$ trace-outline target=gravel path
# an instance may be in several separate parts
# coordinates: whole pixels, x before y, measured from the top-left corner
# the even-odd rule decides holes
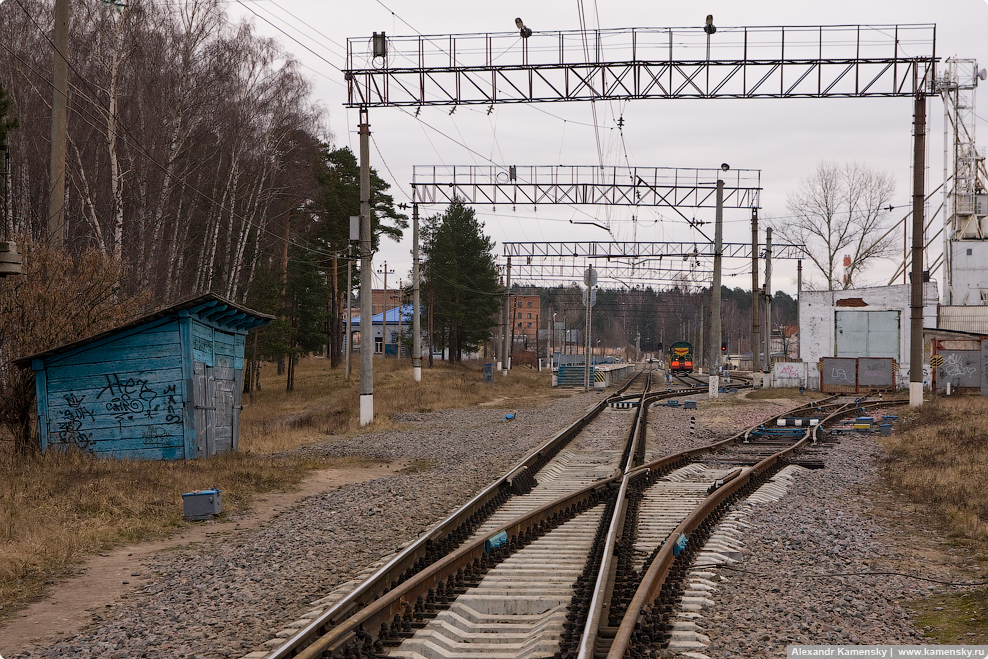
[[[329,455],[365,455],[384,460],[408,460],[424,469],[342,488],[305,499],[260,529],[239,532],[195,546],[154,556],[144,568],[156,576],[119,606],[96,612],[86,632],[44,650],[9,655],[21,659],[65,657],[236,658],[256,649],[309,608],[311,603],[425,531],[600,399],[601,393],[579,393],[532,409],[520,409],[514,422],[504,422],[505,410],[479,408],[397,416],[401,429],[332,440],[304,451]],[[892,516],[876,514],[876,497],[886,512],[896,507],[887,494],[875,491],[880,448],[869,437],[850,437],[830,450],[827,470],[801,472],[784,499],[752,508],[743,561],[731,566],[737,570],[717,569],[722,578],[701,624],[714,643],[703,653],[711,657],[784,656],[785,643],[917,643],[918,635],[897,600],[929,593],[930,584],[900,577],[866,576],[810,579],[808,574],[890,570],[947,576],[948,567],[927,568],[901,547]],[[666,453],[731,435],[792,404],[779,401],[743,402],[735,397],[710,403],[701,396],[697,412],[655,406],[650,413],[650,454]],[[689,416],[697,416],[698,432],[691,439],[688,434]],[[462,459],[465,465],[453,474],[445,469]]]
[[[92,626],[81,634],[45,649],[7,655],[18,659],[96,657],[113,659],[150,658],[236,658],[257,648],[309,608],[311,603],[386,555],[391,554],[455,510],[463,501],[505,473],[512,464],[584,413],[603,394],[582,392],[530,409],[519,409],[515,420],[506,423],[504,409],[478,408],[396,416],[400,429],[337,439],[302,451],[330,455],[363,455],[385,460],[409,460],[422,470],[349,486],[301,500],[298,505],[278,515],[264,528],[239,532],[195,546],[158,554],[143,567],[155,577],[127,598],[123,605],[94,612]],[[454,474],[446,468],[462,460],[465,464]]]

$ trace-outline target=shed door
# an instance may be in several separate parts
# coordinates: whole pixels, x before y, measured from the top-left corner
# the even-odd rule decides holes
[[[193,366],[193,391],[194,413],[194,427],[197,449],[197,457],[202,457],[211,454],[211,445],[209,440],[207,407],[209,398],[207,391],[207,368],[205,363],[196,361]]]
[[[207,367],[208,377],[213,389],[213,404],[211,429],[214,437],[212,454],[232,451],[234,447],[233,434],[233,427],[235,418],[234,409],[236,401],[237,381],[235,369],[227,367],[219,367],[211,368]]]
[[[196,440],[199,457],[209,456],[238,449],[238,433],[240,397],[242,372],[228,367],[210,367],[201,362],[194,362],[195,425]]]
[[[854,311],[837,311],[835,327],[836,349],[836,357],[881,357],[899,360],[900,354],[900,311]]]

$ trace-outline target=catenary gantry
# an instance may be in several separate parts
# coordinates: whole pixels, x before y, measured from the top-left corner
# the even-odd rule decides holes
[[[598,166],[520,166],[480,165],[445,166],[414,166],[413,171],[413,201],[424,204],[449,203],[456,197],[470,204],[510,205],[571,204],[716,208],[717,179],[724,181],[724,208],[758,208],[760,201],[760,170],[742,169],[652,167]]]
[[[663,98],[774,98],[909,97],[916,93],[915,82],[930,83],[935,65],[935,24],[881,25],[719,27],[711,39],[701,27],[604,29],[589,31],[538,31],[524,39],[516,32],[450,35],[348,38],[346,69],[349,107],[450,105]]]
[[[713,243],[660,242],[620,242],[574,241],[570,242],[503,242],[503,256],[508,257],[555,259],[578,258],[612,260],[623,260],[673,259],[679,256],[683,261],[692,258],[711,258],[715,256]],[[772,248],[772,259],[800,259],[804,257],[804,245],[774,244]],[[723,243],[721,255],[727,258],[751,259],[752,244],[748,243]]]

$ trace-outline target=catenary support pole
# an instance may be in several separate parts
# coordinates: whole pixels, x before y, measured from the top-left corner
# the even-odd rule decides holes
[[[718,397],[722,334],[721,323],[721,288],[722,266],[723,216],[724,181],[718,177],[716,195],[715,233],[714,243],[713,281],[711,291],[711,316],[709,336],[710,336],[708,393],[710,397]]]
[[[797,296],[796,319],[796,326],[797,330],[796,335],[796,358],[802,360],[800,345],[800,334],[799,330],[800,326],[800,310],[802,286],[802,259],[797,259]]]
[[[503,341],[502,368],[502,372],[505,377],[508,375],[510,357],[511,353],[510,338],[511,334],[507,325],[511,320],[510,308],[511,268],[511,256],[506,259],[506,269],[505,290],[506,292],[504,306],[504,315],[505,323]]]
[[[69,0],[55,0],[54,14],[52,84],[53,88],[50,154],[50,191],[47,227],[49,238],[54,245],[61,247],[65,241],[65,178],[67,134],[67,96]]]
[[[422,375],[421,336],[420,305],[420,281],[419,258],[419,212],[418,203],[413,203],[413,305],[412,316],[413,346],[412,350],[413,378],[414,382],[420,382]]]
[[[589,353],[590,333],[589,329],[591,309],[590,303],[592,291],[592,287],[588,286],[586,293],[585,316],[583,348],[584,358],[584,391],[590,391],[590,357]]]
[[[910,359],[910,388],[909,403],[911,407],[921,406],[923,402],[923,287],[923,241],[924,237],[925,163],[926,95],[918,84],[915,99],[914,126],[913,200],[911,299]]]
[[[373,362],[374,342],[372,320],[372,252],[369,151],[369,122],[367,109],[361,107],[359,117],[360,179],[360,200],[361,208],[360,231],[360,287],[361,309],[360,328],[361,342],[360,405],[360,425],[365,426],[372,422],[374,417],[373,394]]]
[[[752,246],[751,250],[752,262],[752,335],[750,343],[751,347],[753,373],[759,372],[761,368],[760,354],[761,350],[760,339],[759,305],[758,260],[758,215],[757,208],[753,208],[751,224],[752,228]]]
[[[772,227],[767,227],[766,231],[765,272],[765,327],[764,332],[765,356],[764,369],[766,373],[772,373],[771,348],[772,327],[771,292],[771,284],[772,266],[771,262],[772,246]]]

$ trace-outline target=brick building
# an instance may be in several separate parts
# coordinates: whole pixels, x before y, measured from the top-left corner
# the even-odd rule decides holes
[[[537,348],[538,330],[542,324],[540,296],[536,295],[511,295],[509,308],[511,316],[511,323],[515,344],[515,350],[521,350],[520,344],[525,343],[525,349],[535,352]]]

